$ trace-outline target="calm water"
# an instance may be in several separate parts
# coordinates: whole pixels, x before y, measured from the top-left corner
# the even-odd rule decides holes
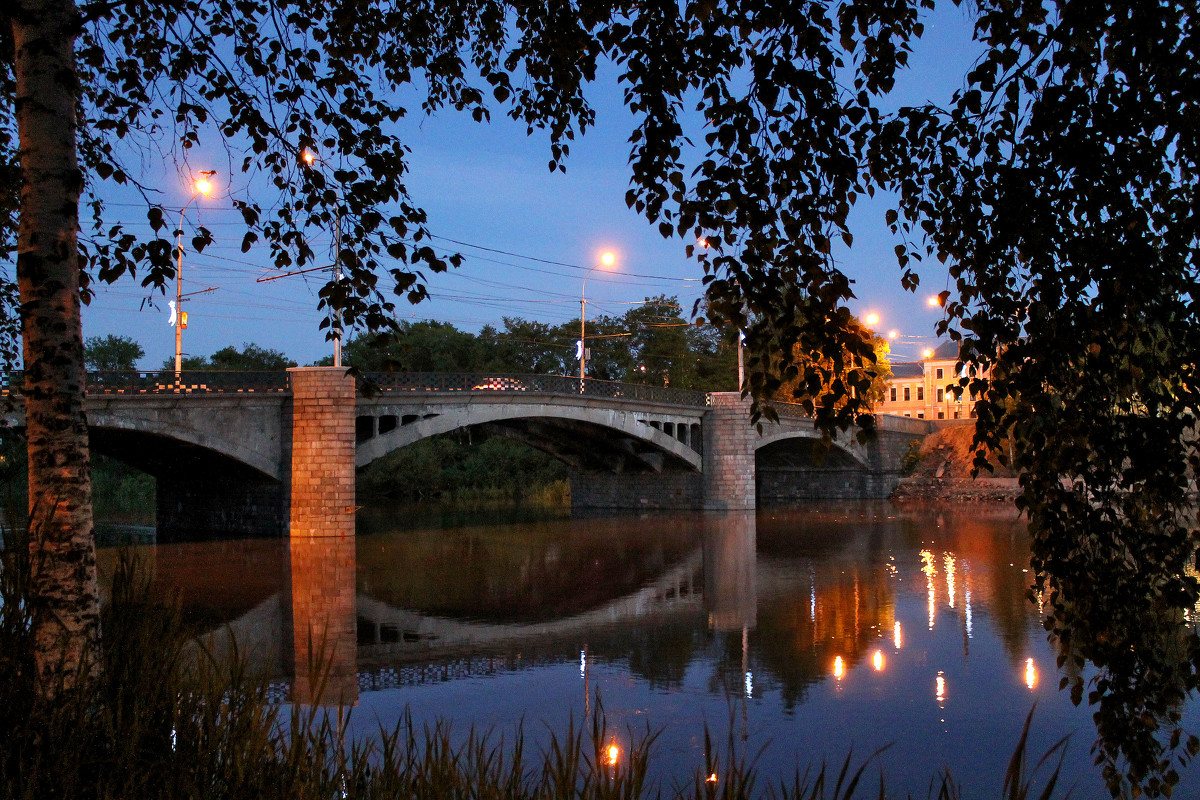
[[[630,729],[660,731],[654,765],[665,787],[690,779],[704,764],[704,730],[758,759],[760,777],[774,780],[825,760],[838,763],[853,749],[856,761],[887,745],[868,772],[872,785],[882,768],[891,794],[925,796],[931,780],[947,767],[969,797],[998,797],[1005,768],[1026,716],[1036,703],[1031,751],[1038,756],[1064,735],[1071,736],[1065,771],[1076,797],[1108,796],[1089,762],[1094,730],[1087,708],[1074,708],[1062,691],[1036,605],[1026,599],[1028,553],[1023,524],[1005,512],[902,512],[887,504],[860,504],[752,514],[659,516],[415,526],[398,512],[379,510],[359,518],[357,541],[250,541],[144,546],[161,582],[181,589],[188,619],[207,631],[228,627],[284,691],[306,695],[307,630],[318,631],[334,663],[331,690],[354,704],[350,729],[361,738],[395,725],[407,709],[419,723],[443,718],[463,732],[471,725],[508,734],[520,719],[535,742],[595,713],[598,695],[617,743],[627,745]],[[1180,797],[1197,785],[1186,773]],[[100,554],[110,575],[114,551]]]

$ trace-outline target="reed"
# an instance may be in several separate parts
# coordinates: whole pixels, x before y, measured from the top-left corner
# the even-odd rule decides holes
[[[220,661],[197,647],[182,624],[178,606],[153,601],[149,584],[132,559],[122,557],[103,623],[103,668],[96,677],[46,702],[34,682],[22,542],[9,535],[0,574],[0,799],[162,800],[266,798],[328,800],[637,800],[644,797],[689,800],[844,800],[888,796],[882,777],[868,789],[864,777],[874,755],[856,766],[850,754],[835,771],[824,766],[774,784],[758,784],[753,759],[739,753],[731,740],[721,752],[705,733],[706,764],[692,784],[664,789],[648,780],[656,735],[648,730],[638,736],[622,735],[628,745],[618,760],[609,756],[610,733],[599,703],[588,727],[571,724],[565,735],[553,736],[537,755],[529,753],[520,728],[511,740],[470,729],[465,737],[455,735],[445,723],[418,728],[409,716],[370,743],[345,741],[346,711],[272,704],[261,681],[236,654]],[[1060,759],[1036,795],[1027,774],[1027,720],[1001,795],[1004,800],[1049,800],[1057,788],[1063,742],[1038,763]],[[947,773],[930,782],[929,798],[959,800],[961,792]]]

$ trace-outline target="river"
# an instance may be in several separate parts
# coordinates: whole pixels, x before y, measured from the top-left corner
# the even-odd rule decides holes
[[[342,699],[352,707],[350,731],[368,739],[410,714],[419,725],[439,720],[509,736],[520,721],[534,745],[603,709],[612,740],[624,749],[639,732],[656,731],[652,775],[667,790],[704,770],[706,727],[723,757],[728,746],[756,764],[760,788],[827,761],[835,771],[849,752],[856,764],[872,756],[867,785],[876,787],[882,771],[890,796],[923,796],[945,769],[968,797],[999,797],[1006,767],[1027,716],[1035,706],[1029,750],[1036,757],[1069,736],[1062,776],[1078,798],[1108,796],[1088,753],[1097,734],[1088,709],[1070,704],[1035,602],[1028,599],[1028,546],[1023,523],[1008,511],[902,511],[886,503],[856,503],[744,514],[682,514],[572,519],[564,515],[421,520],[391,508],[362,511],[355,541],[236,541],[137,546],[163,586],[180,591],[186,617],[222,651],[229,631],[274,683],[279,699],[313,694],[304,648],[313,630],[329,660],[330,681],[320,700]],[[101,550],[102,575],[111,576],[116,550]],[[1186,772],[1178,797],[1197,785]]]

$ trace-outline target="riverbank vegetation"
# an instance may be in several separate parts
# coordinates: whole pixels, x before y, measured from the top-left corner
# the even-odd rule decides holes
[[[102,620],[104,634],[97,674],[78,677],[72,690],[59,686],[55,701],[46,701],[36,685],[28,596],[28,550],[25,541],[13,541],[0,555],[0,733],[0,800],[39,798],[173,800],[198,797],[215,800],[314,798],[440,800],[451,798],[506,798],[510,800],[633,800],[643,798],[734,800],[767,797],[783,800],[839,800],[886,796],[886,776],[875,778],[870,758],[814,767],[774,783],[757,775],[752,755],[704,736],[706,757],[690,785],[662,787],[650,778],[656,759],[653,731],[609,731],[599,702],[592,718],[533,750],[519,731],[510,739],[473,731],[453,731],[445,724],[419,729],[407,717],[372,743],[345,740],[340,723],[351,711],[273,702],[265,682],[239,662],[214,660],[196,646],[175,605],[156,602],[148,580],[131,559],[122,558]],[[1047,768],[1033,791],[1022,734],[1001,797],[1011,800],[1054,797],[1058,769]],[[951,775],[933,776],[929,797],[956,800],[961,794]],[[633,744],[613,755],[609,750],[614,734]]]
[[[384,456],[360,474],[356,483],[359,500],[466,509],[484,507],[530,506],[537,507],[561,507],[569,505],[570,497],[566,464],[550,455],[504,437],[461,431],[423,440]]]

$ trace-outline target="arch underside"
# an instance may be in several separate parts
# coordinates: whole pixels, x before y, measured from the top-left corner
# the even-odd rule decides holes
[[[858,446],[841,441],[842,437],[830,443],[826,443],[814,432],[798,432],[780,433],[761,439],[755,449],[755,460],[758,465],[797,469],[867,470],[869,466],[865,455]]]
[[[395,427],[358,442],[356,464],[360,470],[384,455],[428,437],[459,430],[479,430],[517,440],[560,459],[575,469],[622,473],[626,472],[701,471],[701,456],[697,451],[647,421],[635,419],[632,414],[602,413],[589,420],[586,409],[554,416],[524,414],[497,406],[482,406],[442,413],[396,416]]]
[[[806,428],[797,431],[777,431],[759,437],[755,444],[755,462],[765,461],[785,467],[843,469],[870,469],[870,464],[862,446],[857,443],[852,434],[842,433],[828,444],[816,429]]]
[[[198,444],[156,432],[101,426],[89,426],[89,446],[93,452],[112,458],[157,478],[184,474],[205,475],[218,475],[227,480],[250,480],[255,482],[279,483],[279,478],[239,459],[233,455]]]

